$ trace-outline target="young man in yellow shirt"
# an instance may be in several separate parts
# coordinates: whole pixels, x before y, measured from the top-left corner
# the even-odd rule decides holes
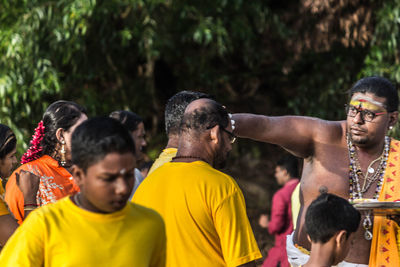
[[[155,211],[127,202],[134,183],[135,153],[135,147],[129,132],[117,121],[111,118],[105,118],[101,117],[88,120],[80,125],[74,132],[72,136],[72,145],[73,176],[80,189],[80,193],[65,198],[53,204],[41,207],[32,213],[10,239],[0,256],[0,266],[165,266],[165,233],[164,224],[160,216]]]
[[[235,138],[232,133],[232,126],[227,112],[223,106],[212,100],[204,98],[193,101],[187,107],[181,125],[177,155],[169,162],[160,167],[147,177],[136,192],[133,198],[134,202],[153,209],[160,213],[166,223],[167,243],[167,266],[174,267],[178,266],[213,267],[256,266],[254,260],[262,258],[247,217],[244,197],[239,187],[232,177],[217,170],[223,167]]]

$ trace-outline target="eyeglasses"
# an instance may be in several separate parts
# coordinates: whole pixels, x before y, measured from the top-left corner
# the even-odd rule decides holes
[[[220,126],[220,130],[221,129],[229,135],[229,138],[232,145],[236,140],[236,136],[233,134],[234,133],[227,130],[221,125],[218,126]]]
[[[225,132],[229,135],[230,143],[233,144],[236,140],[237,137],[232,133],[234,132],[231,132],[225,129],[221,124],[217,124],[221,130]],[[215,125],[207,127],[208,130],[213,128],[217,125]]]
[[[377,113],[370,110],[361,108],[362,107],[358,107],[351,105],[345,105],[345,108],[347,116],[352,117],[356,117],[357,114],[360,113],[361,119],[366,122],[371,122],[375,119],[374,118],[380,115],[386,114],[388,112],[379,112]]]

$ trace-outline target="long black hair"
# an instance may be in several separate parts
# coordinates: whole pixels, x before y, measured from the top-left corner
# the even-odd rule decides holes
[[[52,156],[57,153],[56,148],[59,142],[56,136],[56,131],[61,128],[67,131],[78,121],[83,114],[87,114],[86,109],[76,103],[71,101],[60,100],[51,104],[46,110],[41,121],[36,129],[31,142],[30,141],[31,146],[22,158],[21,163],[26,163],[34,160],[44,155]]]
[[[4,157],[15,149],[17,140],[15,135],[9,127],[5,125],[1,124],[0,125],[0,160],[5,158]]]

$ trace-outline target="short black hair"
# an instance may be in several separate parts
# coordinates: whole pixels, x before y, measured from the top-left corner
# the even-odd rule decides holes
[[[225,128],[229,125],[229,117],[227,112],[224,106],[217,102],[213,100],[209,100],[205,105],[194,110],[190,112],[185,112],[182,120],[180,126],[180,131],[183,132],[191,130],[197,133],[201,133],[208,129],[209,129],[217,125],[219,125]]]
[[[363,78],[356,82],[350,91],[350,99],[356,92],[364,93],[368,93],[366,92],[372,93],[378,97],[382,97],[386,99],[385,104],[388,112],[393,112],[398,110],[399,101],[398,97],[398,93],[394,85],[387,79],[380,77],[372,76],[374,77],[369,77]]]
[[[91,166],[104,158],[108,154],[115,152],[122,154],[127,153],[131,153],[135,156],[135,147],[133,139],[131,135],[125,127],[117,120],[107,117],[95,117],[84,122],[76,128],[72,135],[71,144],[72,162],[85,171]]]
[[[6,155],[10,153],[12,150],[16,148],[16,144],[17,142],[15,134],[12,131],[9,127],[3,124],[0,124],[0,159],[4,159]]]
[[[312,242],[321,243],[327,243],[338,231],[345,230],[347,231],[347,237],[358,229],[361,217],[360,213],[346,200],[333,194],[323,193],[315,199],[310,205],[307,210],[305,220],[306,230]]]
[[[143,121],[142,117],[131,111],[120,110],[118,111],[113,111],[109,116],[119,121],[127,130],[131,132],[136,130],[138,129],[138,125]]]
[[[199,92],[187,91],[181,91],[176,94],[170,98],[167,102],[165,109],[165,127],[167,135],[172,134],[179,135],[179,129],[182,118],[186,108],[192,101],[202,98],[211,98],[211,96],[207,94]]]
[[[288,172],[291,177],[298,177],[299,174],[298,169],[298,159],[292,155],[289,154],[282,157],[278,160],[277,165],[278,166],[283,169],[284,169]]]

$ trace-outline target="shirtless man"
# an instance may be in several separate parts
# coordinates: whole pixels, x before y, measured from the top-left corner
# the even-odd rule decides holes
[[[293,247],[296,253],[299,246],[309,251],[312,248],[305,231],[305,216],[307,208],[310,204],[323,190],[344,198],[377,198],[377,192],[387,180],[384,173],[388,154],[385,155],[385,136],[397,121],[398,96],[395,88],[388,80],[378,77],[369,77],[360,80],[352,88],[350,94],[351,99],[347,107],[347,121],[327,121],[316,118],[294,116],[272,117],[250,114],[234,114],[235,126],[235,132],[238,136],[279,145],[296,156],[304,158],[300,197],[301,201],[301,207],[297,223],[297,228],[287,244],[289,260],[293,266],[303,265],[308,260],[307,255],[300,253],[293,254]],[[368,266],[370,257],[371,240],[366,240],[367,231],[363,228],[364,216],[359,228],[355,235],[355,239],[345,260],[340,266]],[[362,173],[350,171],[350,164],[356,169],[359,165]],[[386,139],[386,151],[389,145],[398,141]],[[349,154],[349,148],[355,149],[354,153]],[[379,252],[371,251],[371,257]],[[372,237],[372,228],[367,227],[370,233]],[[353,186],[348,182],[352,179]],[[364,192],[357,194],[359,189]],[[395,177],[398,182],[400,177]],[[289,247],[292,240],[292,248]]]

